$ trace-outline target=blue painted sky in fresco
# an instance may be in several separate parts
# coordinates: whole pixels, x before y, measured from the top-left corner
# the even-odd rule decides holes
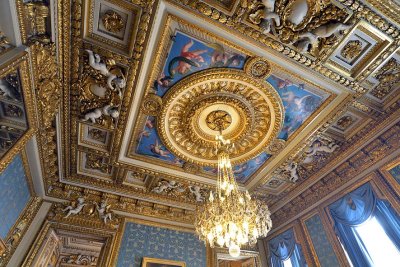
[[[247,162],[234,166],[233,170],[236,180],[241,183],[245,183],[248,179],[252,175],[266,162],[271,155],[264,153],[263,153],[258,156]],[[213,175],[217,175],[217,168],[211,167],[203,167],[203,171],[206,173]]]
[[[198,71],[210,68],[217,67],[243,68],[245,56],[226,52],[222,45],[213,43],[206,43],[198,40],[176,30],[175,37],[172,38],[172,44],[169,52],[162,72],[154,83],[154,86],[159,96],[163,96],[168,89],[175,83],[184,77]]]
[[[297,84],[287,79],[283,80],[273,75],[271,75],[267,80],[278,92],[282,100],[283,104],[285,108],[285,114],[284,123],[281,131],[278,137],[282,139],[287,140],[289,136],[295,132],[303,123],[323,102],[321,97],[308,91],[304,84]]]
[[[156,129],[155,118],[151,116],[148,116],[142,131],[139,133],[138,140],[138,145],[136,149],[136,153],[153,157],[161,160],[166,161],[172,164],[182,167],[184,162],[176,157],[165,148],[160,139],[157,133]]]

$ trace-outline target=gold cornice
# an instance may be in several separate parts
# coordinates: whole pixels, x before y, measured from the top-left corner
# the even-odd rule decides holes
[[[341,153],[340,156],[336,157],[316,173],[300,184],[295,188],[288,193],[283,199],[280,199],[279,203],[271,205],[271,211],[274,212],[299,195],[305,190],[320,180],[328,174],[329,170],[331,170],[351,155],[354,151],[354,149],[357,149],[370,139],[376,135],[384,128],[391,124],[394,120],[398,118],[400,114],[400,109],[398,111],[389,116],[367,134],[357,139],[352,146]]]

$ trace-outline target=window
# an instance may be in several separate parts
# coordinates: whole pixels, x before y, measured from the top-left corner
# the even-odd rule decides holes
[[[366,222],[355,227],[356,231],[362,240],[369,255],[370,255],[371,259],[376,267],[387,266],[393,266],[393,263],[400,261],[400,253],[394,244],[388,236],[374,215],[368,220]]]
[[[283,266],[286,267],[292,267],[292,265],[291,258],[287,258],[289,259],[283,261]]]

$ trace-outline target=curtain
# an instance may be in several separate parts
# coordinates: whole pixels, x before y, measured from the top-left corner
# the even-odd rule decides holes
[[[283,261],[290,259],[293,267],[306,267],[305,261],[300,245],[296,243],[294,235],[293,229],[290,229],[274,238],[269,241],[269,249],[271,256],[270,258],[272,267],[283,267]]]
[[[329,210],[335,223],[335,231],[347,252],[350,259],[355,267],[359,267],[374,266],[364,244],[355,229],[355,226],[360,225],[372,216],[375,216],[382,226],[385,231],[398,248],[400,247],[400,219],[389,203],[383,200],[377,199],[370,183],[366,183],[343,197],[329,206]]]

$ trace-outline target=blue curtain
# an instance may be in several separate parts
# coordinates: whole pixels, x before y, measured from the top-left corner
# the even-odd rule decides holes
[[[350,259],[355,267],[359,267],[374,266],[364,244],[356,231],[354,226],[360,225],[372,216],[375,216],[382,226],[385,231],[398,248],[400,248],[400,218],[387,201],[377,199],[372,187],[369,183],[366,183],[329,206],[329,209],[335,224],[335,231],[347,252]]]
[[[294,235],[293,229],[289,229],[281,234],[274,238],[269,241],[269,246],[271,265],[274,267],[283,267],[283,261],[290,259],[293,267],[303,267],[307,266],[301,249],[300,245],[296,243]]]

